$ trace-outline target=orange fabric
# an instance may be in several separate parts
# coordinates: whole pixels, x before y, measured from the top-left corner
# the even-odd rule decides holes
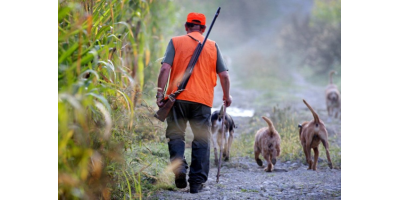
[[[199,23],[192,20],[196,20],[200,21],[200,26],[201,25],[205,25],[206,23],[206,18],[204,14],[200,13],[191,12],[193,13],[189,13],[187,17],[187,22],[195,24],[199,24]]]
[[[177,99],[200,103],[212,107],[214,92],[214,87],[216,86],[217,76],[216,70],[217,54],[217,50],[214,41],[208,39],[203,49],[195,66],[184,91],[178,95]],[[177,91],[178,86],[194,52],[198,42],[186,35],[175,37],[172,40],[175,50],[175,55],[172,67],[171,66],[170,80],[166,94],[170,94]],[[201,42],[203,42],[204,36],[197,32],[193,32],[188,34]]]

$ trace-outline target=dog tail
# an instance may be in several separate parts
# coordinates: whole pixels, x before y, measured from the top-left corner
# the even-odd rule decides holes
[[[332,71],[331,70],[329,74],[330,80],[330,82],[328,83],[332,84],[332,75],[337,73],[333,70]]]
[[[319,122],[320,124],[319,116],[317,114],[309,104],[303,99],[303,101],[310,110],[312,112],[314,119],[314,120],[317,124],[317,127]]]
[[[271,120],[266,117],[263,116],[262,118],[266,121],[271,130],[272,133],[275,129],[273,124]]]

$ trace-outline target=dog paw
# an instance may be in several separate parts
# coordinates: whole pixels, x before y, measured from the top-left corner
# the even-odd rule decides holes
[[[331,170],[333,167],[332,163],[328,163],[328,165],[330,168]]]
[[[257,164],[260,166],[264,165],[263,164],[261,160],[262,159],[256,159]]]
[[[224,160],[225,161],[229,161],[229,157],[225,157]]]
[[[271,169],[267,167],[263,169],[265,170],[263,171],[268,172],[272,172],[272,169]]]
[[[272,160],[272,164],[275,165],[276,163],[276,158],[273,158]]]

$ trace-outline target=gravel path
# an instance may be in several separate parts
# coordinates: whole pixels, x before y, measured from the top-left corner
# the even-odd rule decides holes
[[[216,183],[216,177],[217,169],[214,165],[210,170],[209,178],[205,185],[204,189],[198,194],[193,194],[189,193],[189,187],[175,191],[161,191],[157,193],[149,199],[225,199],[316,199],[340,199],[341,193],[341,171],[336,169],[329,169],[328,167],[318,166],[318,172],[307,170],[307,166],[297,161],[287,161],[285,164],[278,161],[275,167],[278,169],[285,169],[289,172],[273,172],[267,173],[250,158],[239,158],[223,164],[219,183]]]

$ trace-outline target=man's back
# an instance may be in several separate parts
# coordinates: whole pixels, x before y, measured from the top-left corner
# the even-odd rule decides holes
[[[212,107],[214,90],[217,78],[216,68],[217,58],[217,50],[214,41],[208,39],[201,53],[184,92],[179,95],[177,99],[200,103]],[[175,92],[189,63],[195,49],[198,43],[204,41],[204,36],[197,32],[193,32],[185,35],[172,38],[175,54],[174,60],[171,69],[171,74],[169,86],[166,94],[169,94]]]

